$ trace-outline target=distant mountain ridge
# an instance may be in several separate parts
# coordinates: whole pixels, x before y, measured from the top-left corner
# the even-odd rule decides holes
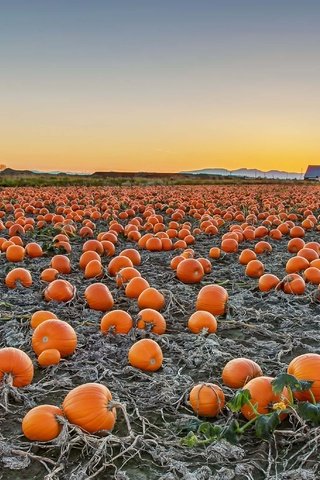
[[[252,178],[285,179],[291,180],[298,179],[300,180],[303,179],[303,174],[296,172],[289,172],[276,170],[262,171],[258,169],[252,169],[242,168],[234,170],[231,170],[219,168],[207,168],[209,169],[204,169],[188,171],[184,171],[180,172],[181,174],[194,175],[233,176]]]

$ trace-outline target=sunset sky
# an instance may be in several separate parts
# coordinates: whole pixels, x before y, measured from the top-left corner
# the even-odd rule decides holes
[[[277,169],[301,172],[310,163],[320,164],[320,2],[316,0],[83,0],[0,0],[0,162],[12,168],[23,169],[78,171],[113,170],[122,171],[176,171],[203,168],[258,168],[262,170]]]

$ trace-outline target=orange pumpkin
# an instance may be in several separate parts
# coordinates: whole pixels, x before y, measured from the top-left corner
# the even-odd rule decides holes
[[[58,349],[62,357],[66,357],[73,354],[77,345],[77,337],[73,328],[67,323],[58,319],[49,319],[37,326],[33,333],[32,340],[32,348],[38,357],[44,350],[51,349]]]
[[[85,291],[85,298],[88,304],[89,308],[94,310],[103,311],[111,310],[114,304],[114,301],[111,293],[107,286],[102,283],[95,283],[88,286]]]
[[[112,276],[116,276],[116,275],[122,268],[129,267],[133,267],[133,264],[131,260],[126,256],[116,256],[109,262],[108,267],[108,273]]]
[[[9,262],[19,262],[23,261],[25,254],[25,250],[22,246],[14,244],[15,245],[10,245],[6,250],[6,257]]]
[[[275,289],[280,282],[280,279],[275,275],[266,273],[261,276],[260,277],[258,283],[259,290],[263,292],[267,292],[273,289]]]
[[[215,333],[217,329],[217,322],[214,316],[210,312],[198,310],[191,315],[188,321],[188,327],[190,331],[197,334],[205,330],[209,333]]]
[[[198,416],[209,417],[215,417],[221,412],[225,405],[225,397],[223,392],[221,388],[217,385],[210,383],[201,383],[193,387],[189,395],[189,402],[193,410]]]
[[[86,266],[85,269],[84,276],[86,279],[95,278],[101,278],[103,275],[104,271],[100,260],[94,259],[95,260],[91,260]]]
[[[141,277],[141,275],[139,271],[133,267],[125,267],[120,270],[116,275],[116,283],[118,287],[124,286],[126,284],[133,278],[137,277]]]
[[[101,318],[100,328],[102,333],[108,333],[111,329],[115,333],[127,334],[131,329],[133,325],[132,317],[124,310],[114,310],[109,312]]]
[[[196,302],[196,310],[202,310],[207,311],[215,315],[223,315],[226,311],[228,299],[228,294],[226,290],[222,286],[214,284],[210,284],[203,287],[198,294]]]
[[[290,294],[301,295],[305,292],[305,282],[303,278],[299,275],[294,273],[284,277],[278,286],[278,288],[281,288],[286,294]]]
[[[264,265],[261,261],[257,260],[252,260],[246,265],[245,274],[248,276],[252,278],[257,278],[261,277],[264,273]]]
[[[51,319],[56,319],[57,317],[55,314],[49,311],[45,310],[39,310],[35,312],[34,312],[31,318],[30,324],[33,329],[34,329],[40,324],[46,320]]]
[[[127,284],[125,290],[125,295],[129,298],[138,298],[141,293],[146,289],[150,287],[149,283],[144,278],[140,277],[133,277]]]
[[[56,349],[47,349],[40,353],[40,354],[38,358],[38,362],[41,367],[45,367],[59,364],[61,357],[60,351]]]
[[[41,280],[49,283],[53,281],[54,280],[56,280],[59,274],[59,271],[53,268],[45,268],[41,273],[40,278]]]
[[[75,289],[69,281],[58,279],[51,282],[47,287],[44,292],[44,296],[47,301],[53,300],[59,302],[67,302],[73,299],[75,293]]]
[[[202,279],[204,275],[204,271],[203,267],[199,261],[192,258],[188,258],[180,262],[177,267],[176,272],[177,278],[184,283],[191,284],[195,283],[199,283]]]
[[[142,291],[138,298],[138,305],[139,309],[151,308],[156,310],[160,310],[164,308],[165,304],[165,298],[161,292],[156,289],[152,287],[149,287]]]
[[[6,286],[9,288],[16,288],[18,282],[24,287],[28,288],[33,284],[32,279],[30,271],[24,268],[16,268],[12,270],[6,275],[5,282]]]
[[[3,378],[4,374],[9,374],[12,378],[12,385],[16,387],[23,387],[29,385],[33,379],[34,371],[33,365],[31,360],[27,354],[21,350],[13,347],[6,347],[0,349],[0,380],[4,379]]]
[[[281,394],[276,394],[273,392],[272,385],[273,378],[265,376],[260,376],[255,378],[254,378],[244,385],[244,390],[249,390],[251,397],[250,401],[255,407],[257,411],[261,414],[267,414],[272,412],[272,408],[275,403],[282,402],[286,403],[288,400],[288,392],[286,387]],[[242,408],[241,411],[244,416],[248,421],[256,417],[256,416],[252,408],[249,404],[245,404]]]
[[[63,416],[62,410],[56,406],[52,405],[39,405],[30,410],[24,417],[22,421],[22,430],[25,437],[32,441],[46,442],[55,439],[60,433],[62,429],[62,424],[58,422],[57,417],[59,416]]]
[[[55,255],[51,260],[50,266],[55,269],[59,271],[58,272],[63,274],[67,274],[71,273],[71,266],[70,261],[68,257],[64,255]]]
[[[252,379],[263,375],[262,371],[260,367],[257,363],[250,359],[244,358],[236,358],[229,361],[225,366],[222,372],[222,379],[224,384],[229,387],[237,389],[242,387]]]
[[[112,431],[116,421],[116,409],[110,406],[112,399],[112,395],[109,389],[104,385],[96,383],[88,383],[79,386],[70,391],[65,398],[62,405],[62,409],[69,422],[78,426],[85,431],[89,433],[96,433],[102,430]]]
[[[156,310],[149,308],[147,308],[140,311],[138,315],[137,328],[142,329],[146,329],[150,328],[150,331],[159,335],[164,334],[166,329],[166,322],[164,318],[161,313]]]
[[[310,391],[311,390],[316,402],[320,402],[320,355],[315,353],[306,353],[294,358],[290,363],[287,370],[288,374],[295,376],[299,380],[313,381]],[[301,401],[312,401],[312,396],[308,390],[301,392],[294,392],[294,396]]]
[[[141,339],[132,345],[129,351],[128,356],[129,363],[134,367],[146,371],[155,371],[162,367],[163,357],[162,351],[159,345],[154,340],[150,339]]]

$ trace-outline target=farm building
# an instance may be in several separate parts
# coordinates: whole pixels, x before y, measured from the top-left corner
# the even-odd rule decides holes
[[[304,179],[307,180],[320,180],[320,165],[309,165],[304,176]]]

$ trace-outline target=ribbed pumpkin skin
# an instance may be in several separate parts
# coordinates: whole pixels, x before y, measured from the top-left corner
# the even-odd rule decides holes
[[[22,431],[26,438],[33,441],[40,441],[44,442],[52,440],[60,434],[62,426],[58,421],[56,417],[57,415],[62,416],[63,414],[62,410],[56,406],[52,405],[39,405],[28,412],[23,419],[22,424]]]
[[[38,358],[38,362],[41,367],[45,367],[59,364],[61,357],[59,350],[55,349],[46,349],[40,354]]]
[[[311,389],[316,401],[319,402],[320,400],[320,355],[313,353],[308,353],[299,356],[293,359],[290,363],[287,370],[288,373],[294,376],[299,380],[306,380],[314,382]],[[294,392],[294,396],[299,400],[304,401],[312,401],[312,397],[308,391],[303,392]]]
[[[91,433],[95,433],[102,430],[107,430],[111,431],[114,427],[116,419],[116,411],[114,407],[109,411],[108,404],[112,399],[112,395],[108,388],[102,384],[92,383],[88,383],[79,386],[70,391],[64,399],[62,407],[63,411],[69,422],[78,426],[87,432]]]
[[[74,294],[74,287],[67,280],[58,279],[51,282],[47,287],[44,292],[44,296],[47,301],[53,300],[59,302],[68,302],[73,298]]]
[[[228,294],[226,290],[222,286],[213,284],[204,286],[200,291],[197,297],[196,304],[196,310],[202,310],[207,311],[215,315],[222,315],[225,313],[228,299]]]
[[[222,373],[222,377],[223,383],[227,386],[231,388],[241,388],[252,379],[256,377],[262,376],[262,371],[260,367],[257,363],[250,359],[242,358],[235,358],[228,362],[225,366]]]
[[[77,337],[73,328],[67,323],[61,320],[55,319],[51,319],[45,321],[35,328],[32,338],[32,347],[38,357],[44,350],[51,349],[58,349],[62,357],[66,357],[74,353],[77,345]]]
[[[191,391],[189,397],[189,402],[193,409],[196,414],[200,416],[209,417],[213,417],[217,416],[224,407],[225,403],[225,397],[223,392],[221,388],[217,385],[209,383],[203,383],[195,386]]]
[[[286,387],[281,394],[277,395],[273,392],[271,382],[273,381],[273,377],[261,376],[253,379],[248,382],[243,388],[249,390],[251,395],[251,403],[256,406],[257,411],[261,414],[266,414],[272,412],[272,404],[288,399],[288,393]],[[252,409],[250,405],[247,404],[242,407],[241,411],[245,418],[248,420],[255,418],[255,414]],[[285,415],[280,417],[285,419]]]
[[[184,283],[191,284],[195,283],[199,283],[202,279],[204,275],[204,270],[202,264],[195,259],[189,258],[180,262],[177,267],[176,274],[178,279]]]
[[[33,378],[34,372],[34,368],[31,360],[27,354],[21,350],[13,347],[7,347],[0,349],[0,380],[2,379],[5,373],[10,374],[13,379],[12,384],[16,387],[23,387],[30,384]]]

